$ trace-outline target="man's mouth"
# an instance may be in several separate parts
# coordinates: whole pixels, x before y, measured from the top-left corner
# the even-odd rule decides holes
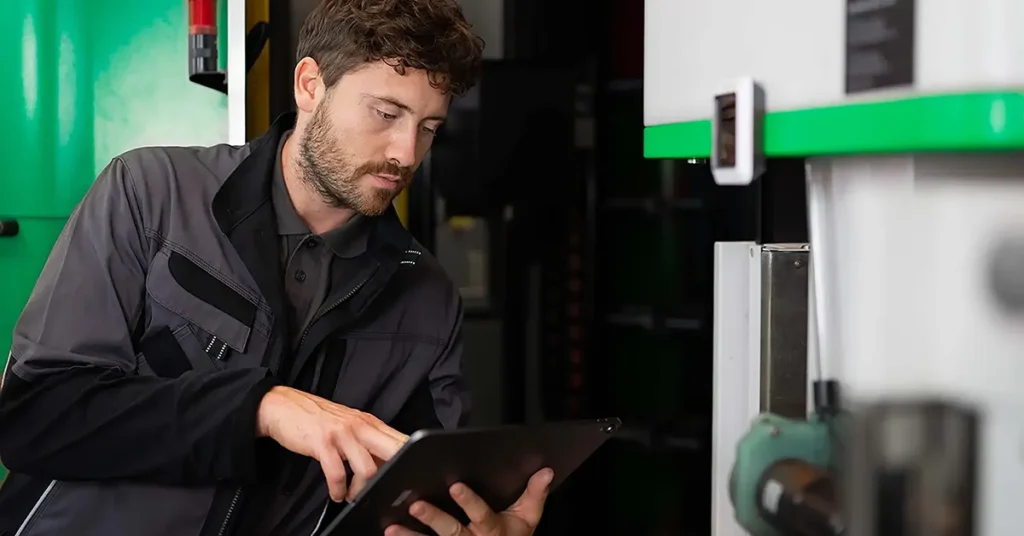
[[[396,189],[400,187],[402,183],[401,177],[396,175],[380,174],[371,174],[378,187],[386,189]]]

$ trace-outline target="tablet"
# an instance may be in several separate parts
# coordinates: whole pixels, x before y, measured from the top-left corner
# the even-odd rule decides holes
[[[466,516],[450,497],[448,490],[453,483],[462,482],[478,494],[498,513],[514,503],[524,491],[530,476],[547,466],[554,470],[553,490],[619,429],[621,422],[616,419],[548,423],[537,425],[448,430],[417,431],[392,459],[385,463],[363,491],[319,534],[333,536],[380,535],[388,525],[399,524],[428,535],[433,533],[408,514],[409,507],[417,500],[425,500],[467,524]]]

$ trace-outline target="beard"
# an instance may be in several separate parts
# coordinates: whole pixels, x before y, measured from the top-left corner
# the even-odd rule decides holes
[[[389,208],[397,195],[411,182],[413,171],[412,167],[402,167],[390,161],[356,163],[355,157],[343,150],[344,142],[333,131],[327,115],[327,101],[323,101],[316,109],[299,143],[298,163],[303,181],[317,193],[326,205],[337,208],[347,208],[366,216],[379,216]],[[387,175],[399,177],[399,186],[393,189],[381,188],[370,185],[361,185],[361,178],[374,174]]]

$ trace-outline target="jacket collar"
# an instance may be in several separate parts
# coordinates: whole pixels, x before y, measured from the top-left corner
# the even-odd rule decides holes
[[[295,126],[297,114],[287,113],[277,118],[267,132],[247,145],[249,154],[229,176],[215,196],[212,203],[212,211],[223,232],[229,236],[248,218],[252,217],[262,206],[270,207],[274,174],[281,138]],[[395,210],[393,206],[382,215],[370,218],[372,227],[369,246],[379,245],[383,241],[404,250],[411,243],[411,236],[401,223]]]

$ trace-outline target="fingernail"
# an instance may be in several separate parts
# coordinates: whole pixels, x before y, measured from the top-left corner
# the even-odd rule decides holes
[[[412,505],[409,510],[411,515],[416,516],[422,516],[425,512],[425,508],[422,504],[417,502]]]
[[[553,480],[554,474],[553,470],[549,469],[545,469],[543,472],[542,479],[545,484],[550,484]]]
[[[450,491],[453,497],[460,497],[464,495],[466,490],[465,486],[459,483],[452,485]]]

